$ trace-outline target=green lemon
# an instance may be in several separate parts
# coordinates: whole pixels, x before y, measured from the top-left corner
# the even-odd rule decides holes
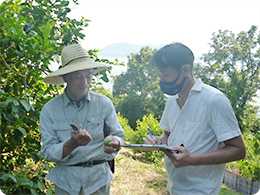
[[[104,140],[104,145],[106,146],[110,146],[109,143],[112,142],[112,139],[108,139]]]

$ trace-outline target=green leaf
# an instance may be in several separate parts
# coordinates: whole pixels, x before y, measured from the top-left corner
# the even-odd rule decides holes
[[[2,179],[5,181],[7,181],[9,178],[13,180],[15,184],[16,182],[17,184],[17,181],[15,177],[16,176],[14,176],[11,174],[4,174],[4,175],[0,177]]]
[[[16,100],[13,101],[14,106],[18,106],[19,104],[20,103]]]
[[[30,189],[31,195],[38,195],[38,194],[35,188],[32,188]]]
[[[12,104],[12,111],[15,113],[19,113],[20,107],[18,106],[13,106]]]
[[[9,113],[4,113],[4,115],[3,113],[4,117],[7,121],[15,123],[16,122],[16,118],[14,117],[15,116]]]
[[[8,31],[8,35],[11,37],[13,37],[13,35],[17,35],[16,31],[14,27],[11,27]]]
[[[28,101],[29,100],[20,100],[20,103],[23,105],[27,112],[30,111],[30,105]]]
[[[43,32],[44,39],[46,39],[49,34],[50,34],[51,30],[51,26],[50,22],[47,22]]]
[[[20,127],[16,128],[25,136],[27,136],[26,131],[24,128]]]
[[[103,81],[108,82],[109,82],[109,77],[108,79],[107,74],[104,74],[102,78]]]
[[[33,187],[34,184],[33,183],[30,179],[26,178],[23,178],[19,179],[17,183],[19,186],[32,187]]]
[[[50,42],[49,39],[45,38],[44,41],[43,48],[46,49],[48,48]]]
[[[38,35],[37,32],[36,32],[32,30],[28,33],[33,37]]]
[[[52,195],[53,193],[51,189],[49,188],[48,187],[47,194],[48,195]]]
[[[21,126],[23,123],[23,121],[21,119],[17,118],[17,124]]]
[[[8,104],[8,102],[6,101],[2,101],[1,103],[0,101],[0,106],[1,108],[5,108]]]
[[[37,187],[41,190],[43,191],[45,188],[45,184],[42,182],[38,181],[37,183]]]

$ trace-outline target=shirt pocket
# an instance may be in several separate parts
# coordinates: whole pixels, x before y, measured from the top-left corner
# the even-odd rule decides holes
[[[195,122],[189,121],[187,120],[184,126],[183,134],[184,146],[185,147],[190,150],[196,149],[193,147],[200,144],[201,144],[203,136],[201,135],[203,126],[201,122]]]
[[[88,131],[92,138],[92,141],[90,141],[94,143],[98,142],[102,142],[103,144],[104,136],[103,128],[104,126],[104,116],[100,114],[101,115],[96,115],[89,117],[86,120],[86,130]]]
[[[68,123],[64,122],[65,123],[58,123],[54,125],[53,129],[56,134],[57,138],[58,138],[59,142],[64,142],[68,141],[71,137],[71,131],[72,129]]]

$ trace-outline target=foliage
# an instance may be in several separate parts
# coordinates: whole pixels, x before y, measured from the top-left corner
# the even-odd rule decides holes
[[[247,153],[245,158],[241,160],[237,163],[238,168],[240,169],[242,176],[243,176],[253,181],[260,181],[260,163],[259,165],[260,159],[260,134],[256,134],[249,132],[243,134],[243,138],[245,143]]]
[[[63,86],[57,86],[49,85],[43,82],[43,77],[50,71],[48,67],[51,61],[59,61],[60,52],[63,46],[73,43],[77,43],[86,36],[80,32],[87,26],[89,21],[82,17],[79,21],[66,17],[70,10],[69,6],[69,1],[63,0],[19,0],[15,1],[7,0],[1,4],[0,13],[0,48],[1,52],[0,59],[0,125],[1,154],[0,181],[1,188],[4,193],[15,194],[52,194],[52,189],[49,184],[45,181],[44,177],[53,165],[45,161],[39,153],[41,146],[41,142],[39,126],[39,119],[40,111],[44,104],[52,98],[58,95],[62,91]],[[100,79],[106,82],[108,81],[107,74],[111,70],[105,71],[105,70],[96,76],[93,84],[96,88]],[[112,64],[107,60],[102,60],[97,58],[95,54],[96,50],[88,51],[94,60]],[[37,171],[32,171],[32,164]],[[72,1],[77,4],[77,0]]]
[[[230,189],[224,184],[223,183],[219,194],[220,195],[243,195],[243,193],[239,193],[232,189]]]
[[[243,118],[241,123],[243,128],[243,131],[244,133],[251,132],[254,134],[260,134],[260,117],[258,115],[259,113],[255,106],[254,106],[250,104],[246,104],[243,111]]]
[[[119,119],[120,123],[124,130],[125,136],[125,142],[127,142],[133,144],[137,144],[144,143],[144,140],[147,134],[148,134],[147,127],[149,128],[153,136],[160,136],[163,132],[163,131],[159,126],[158,120],[152,115],[145,116],[140,120],[137,121],[137,126],[136,130],[131,129],[131,128],[128,124],[126,119],[124,119],[119,113]],[[164,155],[164,153],[160,151],[144,152],[136,150],[132,150],[135,152],[133,153],[138,153],[142,154],[142,155],[147,162],[154,162],[160,165],[162,164],[162,159]]]
[[[227,30],[223,31],[220,30],[218,33],[213,33],[212,43],[210,45],[213,51],[203,55],[204,66],[200,64],[195,64],[195,74],[205,82],[221,90],[229,99],[239,122],[240,128],[244,130],[248,121],[246,119],[248,113],[246,111],[247,104],[256,96],[256,92],[259,88],[260,84],[260,34],[257,30],[257,26],[252,26],[248,32],[241,31],[237,36],[233,33]],[[250,111],[257,112],[258,107],[251,107]],[[251,118],[257,119],[256,114],[253,118],[251,114]],[[260,127],[258,122],[258,124],[258,130]]]
[[[50,182],[44,179],[45,174],[52,168],[53,168],[53,164],[44,162],[44,160],[38,161],[37,163],[32,159],[26,159],[25,163],[22,167],[18,167],[14,168],[16,169],[14,173],[9,173],[5,174],[0,177],[5,183],[5,186],[1,186],[1,189],[5,192],[9,191],[7,192],[14,194],[53,194],[53,187]]]
[[[144,139],[148,133],[147,131],[147,127],[149,128],[153,136],[158,136],[162,135],[164,131],[159,126],[158,119],[154,118],[154,116],[150,114],[148,116],[144,116],[141,122],[139,119],[137,122],[137,127],[135,133],[134,132],[135,138],[133,139],[133,143],[143,143],[144,141]],[[146,159],[155,163],[160,164],[162,163],[161,159],[164,157],[164,153],[160,151],[153,151],[151,152],[141,152],[145,158]]]
[[[103,86],[101,81],[108,82],[109,82],[108,73],[111,73],[112,67],[109,68],[104,70],[103,70],[98,73],[95,74],[93,78],[92,83],[91,89],[96,92],[99,93],[101,93],[105,95],[109,95],[108,97],[112,99],[113,97],[111,92],[108,91],[110,90],[105,90]],[[100,51],[99,49],[94,49],[96,50],[89,50],[88,53],[91,57],[91,58],[95,59],[95,62],[99,62],[104,63],[110,65],[117,65],[124,66],[124,63],[119,63],[118,59],[114,59],[116,60],[113,62],[112,62],[107,59],[99,59],[96,53]]]
[[[159,79],[155,72],[150,64],[150,59],[154,51],[156,51],[148,47],[143,47],[139,53],[128,55],[127,72],[120,75],[116,77],[114,81],[113,92],[113,96],[122,100],[117,104],[116,109],[125,117],[129,120],[129,123],[132,128],[136,128],[136,121],[141,119],[145,115],[152,114],[159,119],[164,108],[165,100],[166,98],[159,88]]]
[[[245,145],[246,149],[246,155],[244,159],[238,161],[234,161],[227,164],[226,169],[229,171],[234,173],[234,174],[242,176],[253,181],[259,182],[260,180],[260,163],[259,165],[260,159],[260,133],[245,132],[242,135]]]
[[[134,132],[133,130],[128,123],[128,119],[127,119],[122,116],[121,115],[119,111],[117,114],[119,121],[119,122],[123,129],[125,134],[125,139],[123,140],[127,143],[132,143],[132,138],[131,140],[132,134]]]

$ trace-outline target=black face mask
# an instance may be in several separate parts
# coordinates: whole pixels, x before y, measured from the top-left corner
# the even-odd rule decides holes
[[[181,91],[183,87],[187,77],[184,77],[180,84],[176,85],[177,82],[181,74],[181,71],[178,76],[174,81],[170,82],[160,81],[160,85],[161,89],[165,94],[170,95],[175,95]]]

